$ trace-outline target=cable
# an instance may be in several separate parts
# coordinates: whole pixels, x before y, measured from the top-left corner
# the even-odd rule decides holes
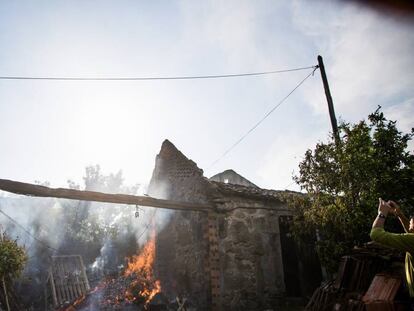
[[[289,190],[287,188],[296,183],[296,181],[292,181],[292,182],[288,184],[288,185],[283,188],[284,189]]]
[[[310,73],[302,80],[281,100],[261,119],[250,129],[240,138],[230,147],[217,159],[213,162],[212,163],[207,169],[208,170],[212,167],[218,162],[222,159],[233,149],[240,143],[252,132],[267,118],[282,104],[286,101],[288,97],[302,85],[318,68],[318,66],[314,66],[312,72]]]
[[[0,76],[0,80],[48,80],[71,81],[134,81],[157,80],[181,80],[204,79],[227,78],[241,77],[246,76],[255,76],[275,74],[305,70],[317,67],[315,66],[310,66],[304,67],[290,69],[259,72],[248,73],[230,74],[215,75],[183,76],[159,77],[91,77],[87,78],[77,77],[43,77],[21,76]]]
[[[140,234],[137,238],[137,242],[139,242],[141,238],[147,230],[148,230],[150,226],[153,222],[153,220],[157,212],[157,209],[155,209],[151,217],[151,218],[145,227],[145,228]]]
[[[35,240],[46,247],[54,251],[59,252],[58,250],[50,246],[45,242],[39,239],[33,235],[24,227],[16,221],[10,216],[5,213],[5,212],[0,209],[0,213],[4,215],[6,217],[12,222],[19,227],[27,234]]]

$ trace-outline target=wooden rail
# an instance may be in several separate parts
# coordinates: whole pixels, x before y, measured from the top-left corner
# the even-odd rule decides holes
[[[205,204],[158,199],[147,196],[140,196],[121,194],[112,194],[93,191],[87,191],[63,188],[51,188],[44,186],[33,184],[14,181],[10,180],[0,179],[0,190],[18,194],[39,197],[50,197],[77,200],[111,203],[148,206],[152,207],[177,210],[183,210],[205,212],[216,210],[214,206],[209,204]]]

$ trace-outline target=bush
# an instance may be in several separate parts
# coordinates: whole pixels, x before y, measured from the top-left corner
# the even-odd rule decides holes
[[[296,215],[294,219],[293,230],[296,238],[302,242],[312,235],[318,234],[316,248],[322,263],[331,272],[335,272],[339,258],[348,252],[354,246],[369,241],[369,234],[371,226],[377,212],[378,198],[398,201],[405,212],[409,214],[414,213],[414,155],[407,152],[407,144],[413,137],[414,129],[408,134],[404,134],[397,129],[396,122],[387,120],[379,109],[368,117],[368,121],[362,121],[356,124],[342,123],[339,127],[341,140],[337,145],[333,136],[328,143],[318,143],[313,151],[308,150],[303,161],[299,164],[300,171],[295,180],[308,195],[296,204]],[[399,230],[398,222],[387,221],[388,229]]]
[[[19,276],[23,269],[27,260],[27,256],[24,248],[17,244],[17,240],[13,240],[8,237],[4,232],[1,240],[0,241],[0,277],[7,277],[14,278]]]

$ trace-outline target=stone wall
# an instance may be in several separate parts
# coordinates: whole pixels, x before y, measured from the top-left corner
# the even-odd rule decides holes
[[[162,284],[162,291],[171,298],[181,295],[188,298],[191,303],[199,308],[196,310],[209,310],[209,287],[208,278],[205,277],[205,267],[207,259],[208,247],[207,242],[203,236],[206,219],[206,215],[202,213],[180,211],[173,214],[169,222],[157,236],[156,261],[155,271]]]
[[[188,298],[191,303],[197,306],[197,310],[209,310],[209,280],[206,276],[205,270],[207,262],[208,250],[208,243],[204,236],[207,222],[207,213],[187,211],[176,211],[171,213],[167,223],[157,235],[156,264],[155,268],[157,276],[161,282],[163,292],[171,298],[182,295]],[[182,201],[201,203],[206,203],[210,194],[214,190],[208,185],[208,180],[204,178],[202,170],[198,168],[194,162],[188,159],[169,141],[165,141],[157,158],[155,167],[148,191],[149,195],[160,198]]]
[[[241,205],[252,208],[237,209],[219,218],[219,230],[221,282],[221,302],[224,309],[245,310],[261,310],[274,307],[285,293],[285,289],[279,227],[279,216],[287,214],[284,207],[278,202],[263,204],[263,202],[242,200],[234,198],[224,204],[228,210]],[[259,205],[273,210],[252,209]]]
[[[203,175],[203,171],[197,167],[196,163],[186,157],[170,142],[167,140],[163,142],[160,153],[156,157],[155,167],[148,189],[148,194],[154,197],[174,200],[179,201],[183,201],[199,203],[209,203],[209,197],[214,196],[214,191],[209,182]]]
[[[151,196],[181,201],[213,204],[221,212],[208,214],[203,212],[180,211],[173,213],[164,228],[158,233],[157,242],[156,272],[161,281],[163,292],[169,296],[184,295],[200,310],[212,310],[212,302],[216,301],[215,294],[218,290],[221,310],[256,310],[275,309],[286,293],[283,257],[279,221],[281,216],[292,215],[281,198],[284,192],[261,189],[256,186],[226,184],[215,181],[210,181],[203,176],[203,171],[192,161],[188,159],[170,142],[165,141],[157,158],[155,167],[149,190]],[[212,242],[210,235],[212,230],[218,234],[218,242]],[[211,255],[215,256],[218,247],[218,263]],[[218,273],[218,282],[214,281]],[[300,274],[304,271],[302,264]]]

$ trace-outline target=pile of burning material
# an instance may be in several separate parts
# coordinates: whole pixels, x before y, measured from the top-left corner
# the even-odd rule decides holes
[[[153,269],[153,265],[155,257],[155,237],[152,237],[139,255],[136,255],[129,259],[127,267],[124,274],[125,278],[134,278],[130,284],[128,289],[125,294],[127,299],[134,301],[139,298],[141,300],[147,305],[155,295],[161,291],[161,286],[159,280],[154,279]]]
[[[128,310],[151,311],[170,311],[175,310],[188,311],[188,303],[185,298],[177,298],[170,302],[163,293],[159,292],[153,295],[151,294],[159,290],[159,283],[152,285],[143,279],[141,284],[140,284],[135,273],[128,276],[123,275],[117,278],[109,278],[102,282],[87,296],[68,307],[61,309],[65,311],[90,311],[101,310],[105,311],[114,310]],[[151,292],[150,296],[145,294]]]
[[[335,280],[330,282],[326,282],[316,289],[305,309],[310,311],[337,310],[376,310],[368,307],[373,305],[374,297],[391,306],[404,305],[404,301],[408,299],[408,295],[402,285],[404,277],[404,255],[397,251],[387,248],[382,247],[375,243],[370,242],[360,248],[354,248],[352,254],[343,257],[339,266],[338,272]],[[385,296],[376,289],[380,288],[387,288],[391,286]]]
[[[158,293],[160,296],[161,286],[159,280],[156,279],[153,272],[153,267],[155,256],[155,237],[152,237],[142,249],[139,254],[129,258],[127,266],[122,275],[118,277],[107,278],[102,281],[87,295],[80,301],[76,302],[70,306],[63,309],[64,310],[150,310],[150,306],[152,301]]]
[[[105,311],[114,310],[165,311],[175,310],[185,311],[192,310],[189,303],[186,298],[180,297],[170,300],[161,292],[161,285],[160,281],[156,279],[153,269],[156,251],[155,234],[152,234],[149,240],[138,254],[129,258],[125,269],[120,275],[108,277],[100,281],[96,287],[86,295],[80,298],[72,304],[60,309],[63,311],[90,311],[101,310]]]

